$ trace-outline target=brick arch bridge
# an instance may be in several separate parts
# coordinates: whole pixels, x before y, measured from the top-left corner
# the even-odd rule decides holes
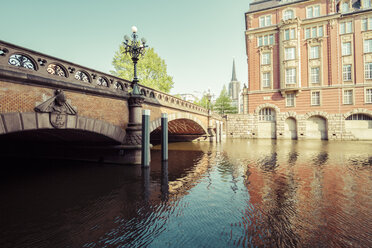
[[[128,131],[131,127],[130,118],[130,101],[131,83],[123,79],[63,60],[14,45],[0,40],[0,145],[15,141],[17,144],[28,141],[37,141],[67,144],[99,145],[104,146],[129,144],[130,145],[140,144],[141,136],[128,141]],[[197,105],[141,85],[140,90],[144,96],[141,109],[149,109],[151,113],[150,118],[152,124],[153,138],[159,131],[159,120],[162,113],[167,113],[169,117],[169,129],[172,140],[177,141],[194,139],[198,138],[208,140],[214,129],[221,126],[222,118]]]

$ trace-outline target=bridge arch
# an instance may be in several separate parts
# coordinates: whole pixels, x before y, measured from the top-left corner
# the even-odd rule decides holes
[[[0,144],[4,141],[19,141],[26,140],[59,143],[78,143],[94,145],[99,144],[104,144],[117,145],[122,144],[125,137],[125,130],[120,127],[101,120],[75,115],[67,115],[66,121],[64,126],[60,128],[53,127],[50,122],[50,114],[46,113],[26,112],[22,113],[16,112],[11,113],[5,113],[0,115]]]
[[[170,142],[175,141],[188,141],[193,140],[201,136],[207,135],[208,133],[207,129],[201,120],[190,114],[184,113],[179,113],[175,114],[170,114],[168,117],[168,124],[169,140]],[[160,138],[161,126],[161,118],[153,120],[150,124],[151,142],[154,143],[158,143]]]

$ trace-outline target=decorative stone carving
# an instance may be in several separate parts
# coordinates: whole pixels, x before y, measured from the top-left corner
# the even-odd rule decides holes
[[[134,106],[141,107],[143,103],[145,98],[141,95],[139,96],[131,96],[128,100],[129,106]]]
[[[260,47],[259,48],[260,53],[261,52],[270,51],[273,49],[273,45],[265,45]]]
[[[50,113],[50,122],[53,127],[57,128],[61,128],[65,126],[66,124],[67,118],[67,114],[71,115],[75,115],[78,113],[77,112],[74,107],[73,107],[68,103],[65,95],[63,91],[59,89],[58,88],[55,92],[55,96],[50,98],[33,109],[37,112],[44,113]]]
[[[321,37],[316,37],[314,38],[308,39],[307,42],[309,44],[315,44],[313,45],[317,44],[320,44],[323,40],[323,38]]]

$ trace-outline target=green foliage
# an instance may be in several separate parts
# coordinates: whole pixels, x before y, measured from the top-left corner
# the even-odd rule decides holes
[[[239,113],[237,107],[232,106],[232,102],[227,92],[226,88],[225,84],[221,92],[214,105],[214,111],[215,111],[222,115],[227,114]]]
[[[211,109],[213,109],[213,105],[212,103],[208,103],[208,99],[206,95],[203,95],[203,96],[200,100],[194,101],[194,104],[196,104],[206,109],[208,109],[208,104],[210,104]]]
[[[160,58],[153,48],[148,48],[144,56],[140,58],[137,64],[137,73],[139,80],[139,84],[167,93],[169,93],[173,86],[174,85],[173,78],[167,74],[167,68],[166,64],[164,60]],[[129,55],[124,54],[124,48],[123,43],[115,54],[112,63],[115,70],[110,72],[114,75],[127,80],[132,81],[134,76],[133,65],[132,61]]]

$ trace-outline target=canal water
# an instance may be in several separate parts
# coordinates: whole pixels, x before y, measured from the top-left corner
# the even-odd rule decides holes
[[[143,170],[137,167],[126,167],[95,163],[46,160],[36,161],[39,165],[31,165],[31,161],[8,161],[1,163],[2,171],[0,178],[0,248],[17,247],[139,247],[372,247],[372,142],[285,141],[267,140],[228,140],[220,144],[198,143],[180,143],[170,144],[169,163],[161,163],[159,147],[153,147],[151,169]]]

